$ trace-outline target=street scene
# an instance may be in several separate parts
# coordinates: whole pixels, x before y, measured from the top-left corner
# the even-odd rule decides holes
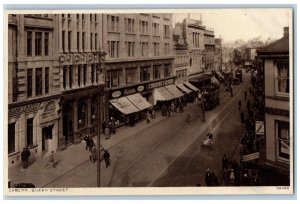
[[[292,37],[292,9],[202,9],[184,13],[170,12],[129,13],[77,12],[73,11],[52,13],[7,14],[8,32],[8,106],[7,133],[5,140],[5,148],[8,188],[98,188],[121,187],[225,187],[261,187],[282,186],[293,189],[293,120],[293,102],[289,97],[293,90],[293,82],[290,78],[293,71],[290,55],[293,48]],[[216,18],[223,18],[223,23],[218,22]]]

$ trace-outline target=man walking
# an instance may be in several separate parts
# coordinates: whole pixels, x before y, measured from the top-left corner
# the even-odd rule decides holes
[[[213,176],[209,168],[206,170],[205,179],[206,186],[212,186],[213,178]]]
[[[21,153],[21,155],[22,165],[24,169],[28,167],[28,163],[30,155],[30,151],[27,146],[26,149],[25,147]]]
[[[109,150],[104,150],[104,152],[103,156],[106,166],[107,169],[110,164],[110,155],[108,151]]]

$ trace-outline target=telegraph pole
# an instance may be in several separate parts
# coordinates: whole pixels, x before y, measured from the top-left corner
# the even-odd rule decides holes
[[[103,81],[98,87],[97,107],[98,109],[98,125],[97,144],[98,148],[97,163],[97,187],[101,187],[101,173],[100,175],[101,167],[100,163],[101,151],[101,140],[100,142],[101,135],[101,131],[103,116],[103,112],[104,108],[103,107],[104,91],[105,89],[104,88],[106,84],[105,77],[105,70],[104,72],[105,66],[104,64],[106,52],[102,51],[100,51],[98,55],[99,59],[100,66],[97,66],[97,74],[99,78],[102,69],[103,73]]]

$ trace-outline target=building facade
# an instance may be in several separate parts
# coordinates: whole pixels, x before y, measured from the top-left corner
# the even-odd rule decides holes
[[[259,60],[261,60],[264,71],[265,81],[264,79],[265,93],[265,138],[266,164],[288,172],[290,169],[290,163],[291,155],[290,147],[292,135],[291,132],[292,125],[289,118],[292,117],[290,110],[290,70],[292,70],[291,64],[289,63],[290,59],[289,52],[289,34],[287,26],[284,30],[284,37],[258,51]]]
[[[8,20],[8,109],[8,161],[10,166],[20,162],[20,154],[24,147],[28,147],[32,153],[32,158],[39,154],[46,154],[52,151],[56,151],[59,137],[60,119],[59,113],[60,111],[60,71],[57,59],[56,45],[57,33],[55,29],[56,19],[56,15],[25,15],[22,14],[18,15],[9,15]]]
[[[222,69],[223,62],[222,57],[223,57],[222,54],[222,39],[220,38],[215,38],[215,49],[214,64],[214,68],[212,68],[216,71],[221,71]]]
[[[213,71],[215,68],[215,44],[214,31],[211,29],[206,28],[204,34],[204,42],[205,48],[203,56],[204,70],[207,72]]]

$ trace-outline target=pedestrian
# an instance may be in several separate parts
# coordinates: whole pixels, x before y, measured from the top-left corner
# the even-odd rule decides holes
[[[247,98],[247,91],[245,91],[244,93],[245,101]]]
[[[109,150],[104,150],[104,152],[103,156],[106,166],[107,169],[110,164],[110,155],[108,151]]]
[[[90,149],[90,139],[88,134],[84,137],[83,141],[84,140],[86,144],[86,151],[89,147]]]
[[[190,121],[190,115],[187,111],[186,120],[186,122],[189,123]]]
[[[96,146],[92,146],[94,147],[91,147],[90,152],[90,160],[94,163],[97,159],[97,150]]]
[[[241,100],[239,100],[238,105],[240,111],[241,108]]]
[[[231,185],[234,185],[235,181],[234,183],[235,180],[234,171],[232,168],[230,171],[230,175],[229,176]]]
[[[149,112],[147,112],[146,121],[147,119],[147,124],[151,123],[150,122],[150,116]]]
[[[224,154],[222,160],[222,171],[225,171],[223,170],[228,168],[228,159],[226,155],[227,154]]]
[[[206,170],[205,176],[205,180],[206,186],[212,186],[212,180],[213,182],[212,174],[209,168]]]
[[[244,123],[244,113],[245,112],[241,111],[240,116],[241,122]]]
[[[25,147],[21,153],[21,157],[22,163],[23,168],[25,169],[28,167],[29,161],[28,163],[30,155],[30,149],[29,151],[28,147]]]
[[[116,127],[115,129],[116,122],[114,118],[115,117],[111,117],[110,119],[111,125],[111,133],[114,134],[116,133]]]
[[[156,116],[155,115],[155,110],[153,108],[152,113],[152,117],[154,120]]]
[[[51,153],[48,160],[48,164],[46,166],[47,169],[51,167],[55,168],[54,164],[55,162],[54,155],[54,151],[51,151]]]

